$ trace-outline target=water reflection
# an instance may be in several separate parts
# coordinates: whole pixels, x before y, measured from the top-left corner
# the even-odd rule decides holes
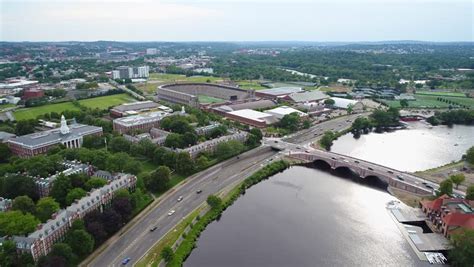
[[[418,171],[437,167],[455,161],[460,160],[462,156],[469,147],[474,146],[474,126],[456,125],[452,127],[443,126],[429,127],[425,124],[419,122],[409,123],[409,129],[385,133],[371,133],[354,138],[352,134],[346,134],[334,142],[331,151],[366,160],[403,171]]]
[[[385,208],[385,204],[394,198],[385,192],[385,185],[377,180],[367,181],[344,172],[328,172],[323,170],[303,167],[293,167],[253,187],[233,205],[225,211],[220,221],[211,223],[201,236],[197,247],[186,261],[184,266],[347,266],[425,266],[416,257],[410,247],[401,234]]]

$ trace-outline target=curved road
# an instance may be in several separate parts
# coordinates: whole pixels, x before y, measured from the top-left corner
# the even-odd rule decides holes
[[[120,236],[92,261],[88,266],[120,266],[123,259],[127,257],[132,258],[127,265],[131,266],[137,262],[150,248],[170,230],[174,227],[186,216],[196,208],[206,201],[208,195],[217,193],[230,185],[243,180],[260,168],[273,157],[277,155],[277,152],[273,151],[268,147],[260,147],[221,163],[188,178],[184,184],[163,198],[159,205],[142,216],[131,228]],[[174,215],[168,216],[169,210],[175,210]],[[183,200],[179,202],[177,200],[179,196],[183,196]],[[158,227],[155,231],[151,232],[149,228]],[[199,195],[195,192],[199,189],[203,191]]]

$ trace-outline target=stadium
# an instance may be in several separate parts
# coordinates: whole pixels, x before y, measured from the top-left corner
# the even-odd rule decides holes
[[[160,100],[178,104],[183,104],[195,107],[199,107],[215,103],[222,103],[240,101],[255,98],[255,90],[245,90],[230,86],[207,83],[175,83],[173,84],[167,84],[158,87],[157,98]]]

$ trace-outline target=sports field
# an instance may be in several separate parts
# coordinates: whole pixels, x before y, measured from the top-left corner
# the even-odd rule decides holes
[[[449,108],[450,104],[437,100],[439,96],[427,95],[415,93],[416,101],[408,101],[409,105],[408,108]],[[471,108],[474,108],[474,98],[460,97],[452,97],[442,96],[442,98],[447,99],[460,104],[465,105]],[[380,100],[392,107],[400,107],[400,101],[396,100]]]
[[[244,89],[253,89],[257,90],[264,89],[268,89],[268,87],[262,86],[259,82],[250,80],[241,80],[243,81],[239,81],[235,82],[239,85],[239,88]]]
[[[164,83],[179,82],[208,82],[214,83],[222,81],[222,79],[218,77],[206,76],[199,76],[199,75],[187,77],[185,75],[175,74],[174,74],[173,74],[151,73],[149,79],[152,80],[156,80]]]
[[[463,93],[459,92],[445,92],[427,91],[416,91],[416,95],[427,95],[443,97],[465,97],[467,96]]]
[[[218,98],[213,97],[204,95],[198,95],[199,102],[202,103],[217,103],[224,102],[225,100]]]
[[[94,109],[94,108],[107,109],[110,107],[122,104],[123,103],[132,102],[135,100],[126,94],[116,94],[114,95],[106,96],[87,99],[81,100],[79,102],[81,105]]]
[[[16,120],[35,119],[37,116],[52,112],[61,113],[66,110],[74,110],[78,111],[80,109],[72,104],[72,102],[64,102],[62,103],[52,104],[41,106],[16,110],[13,114],[14,114]],[[132,102],[133,98],[130,97],[126,94],[118,94],[114,95],[92,98],[78,101],[80,104],[90,108],[108,109],[109,107],[117,105],[128,102]]]

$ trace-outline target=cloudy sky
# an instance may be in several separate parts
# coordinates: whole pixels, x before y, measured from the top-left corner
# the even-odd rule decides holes
[[[132,41],[291,41],[371,41],[394,40],[455,41],[474,41],[474,5],[472,0],[272,0],[0,0],[0,41],[56,41],[75,40],[80,41],[109,40]]]

